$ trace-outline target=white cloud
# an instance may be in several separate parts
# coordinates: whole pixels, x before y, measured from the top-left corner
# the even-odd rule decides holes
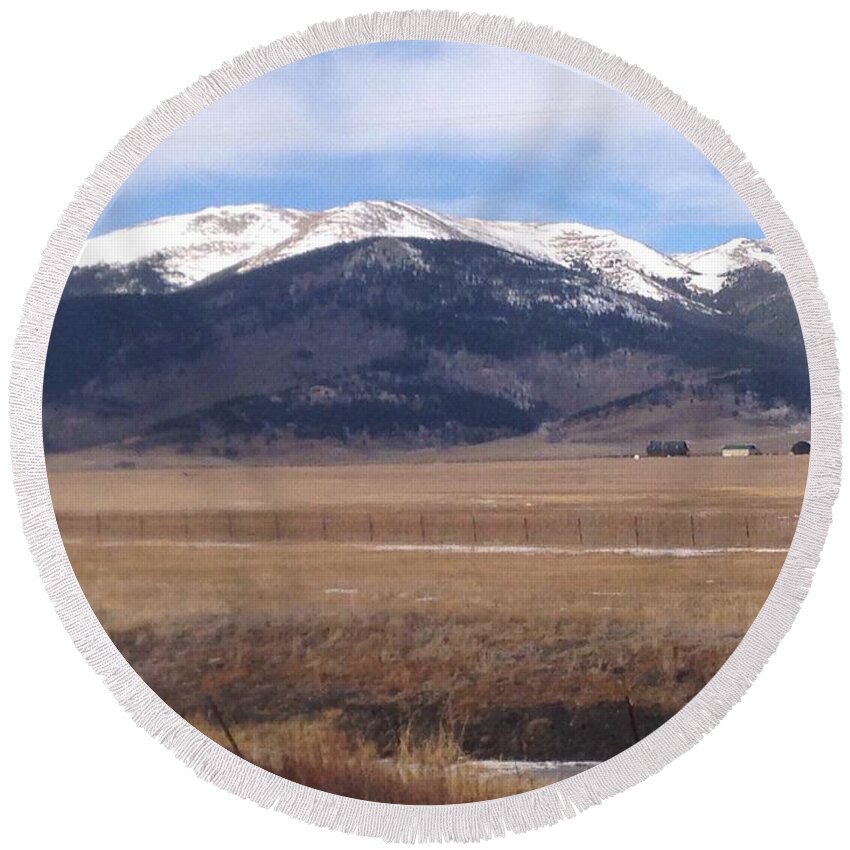
[[[329,206],[358,198],[397,197],[463,215],[548,220],[571,218],[647,239],[687,226],[754,229],[752,217],[732,189],[704,157],[670,126],[631,98],[564,66],[514,51],[468,45],[407,43],[362,46],[323,54],[268,74],[209,107],[168,138],[124,185],[125,211],[134,204],[166,214],[178,187],[203,187],[198,204],[215,204],[222,195],[244,201],[267,200],[289,206]]]
[[[591,137],[612,148],[656,135],[666,127],[658,118],[614,90],[556,64],[504,49],[449,45],[435,54],[423,54],[415,50],[410,57],[397,50],[382,54],[376,47],[339,50],[272,73],[214,104],[175,133],[150,159],[145,168],[151,178],[187,169],[201,173],[255,173],[294,155],[333,156],[433,149],[441,153],[495,157],[522,148],[541,149]]]

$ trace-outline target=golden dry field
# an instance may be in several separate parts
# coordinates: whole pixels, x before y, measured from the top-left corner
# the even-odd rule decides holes
[[[514,794],[576,771],[578,763],[605,760],[654,730],[697,693],[734,649],[766,598],[786,555],[805,488],[807,457],[628,459],[145,469],[49,470],[60,528],[81,586],[111,637],[138,672],[175,710],[226,747],[288,778],[348,796],[402,803],[458,802]]]

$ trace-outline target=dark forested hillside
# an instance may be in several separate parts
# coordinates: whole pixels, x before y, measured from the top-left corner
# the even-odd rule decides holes
[[[377,439],[425,443],[476,442],[531,431],[545,421],[574,417],[584,410],[627,401],[673,383],[692,388],[725,385],[767,407],[780,402],[804,411],[808,404],[807,369],[796,314],[782,276],[752,271],[702,305],[684,296],[654,302],[613,290],[587,268],[568,269],[476,243],[393,239],[372,239],[327,248],[243,273],[225,271],[190,289],[168,292],[153,269],[137,270],[122,294],[98,294],[97,268],[72,276],[56,316],[45,371],[45,438],[47,449],[63,449],[133,437],[184,444],[222,435],[263,435],[272,441],[281,435],[348,440],[361,433]]]
[[[73,268],[66,286],[67,291],[76,295],[133,294],[160,294],[175,291],[178,287],[168,280],[163,271],[154,261],[140,261],[121,266],[95,265]]]

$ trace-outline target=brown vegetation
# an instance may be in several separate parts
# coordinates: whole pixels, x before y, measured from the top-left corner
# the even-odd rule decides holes
[[[734,459],[715,457],[641,459],[543,460],[446,462],[431,454],[403,463],[374,463],[315,466],[234,466],[139,469],[96,469],[66,468],[62,458],[48,458],[49,480],[56,513],[92,513],[96,511],[171,512],[310,510],[371,510],[379,507],[454,510],[551,505],[562,509],[599,506],[634,513],[635,509],[712,511],[771,510],[796,512],[799,507],[808,469],[808,458],[784,455]]]
[[[500,464],[458,464],[270,469],[67,472],[51,475],[55,504],[67,516],[75,504],[99,515],[100,529],[81,519],[75,535],[65,526],[66,548],[84,591],[110,634],[135,669],[167,702],[210,736],[231,747],[210,705],[214,705],[243,756],[290,779],[340,794],[393,802],[438,803],[485,799],[526,790],[544,780],[530,772],[493,773],[476,764],[479,759],[594,760],[607,758],[653,730],[695,695],[734,649],[763,603],[776,577],[805,483],[806,458],[767,458]],[[474,510],[478,546],[393,545],[423,534],[418,517],[455,516],[468,535]],[[641,552],[640,548],[691,537],[691,511],[718,547],[733,545],[733,551]],[[599,519],[593,544],[561,546],[556,539],[577,515]],[[737,517],[764,519],[758,545],[742,548],[723,537]],[[308,539],[278,538],[273,517],[313,517]],[[651,515],[656,525],[640,525],[637,551],[598,551],[635,532],[635,518]],[[213,525],[186,532],[186,518],[219,522],[220,512],[238,525],[221,540]],[[138,526],[169,515],[156,539],[139,537]],[[322,539],[322,519],[348,531],[335,539]],[[531,541],[525,542],[524,517],[531,519]],[[480,540],[507,543],[488,548]]]
[[[420,805],[473,802],[497,798],[534,789],[547,781],[518,771],[494,772],[466,760],[450,733],[443,732],[434,739],[418,743],[413,741],[409,728],[401,731],[398,749],[392,758],[382,757],[375,744],[341,729],[335,711],[314,719],[299,718],[273,723],[246,724],[238,727],[238,746],[242,755],[261,767],[295,782],[335,794],[378,802]],[[193,725],[224,746],[232,746],[220,725],[202,715],[189,718]]]

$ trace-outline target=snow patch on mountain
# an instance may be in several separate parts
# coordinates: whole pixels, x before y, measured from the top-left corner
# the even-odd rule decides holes
[[[688,269],[672,259],[639,242],[609,230],[601,230],[577,223],[549,224],[505,222],[480,222],[490,231],[516,246],[515,250],[568,267],[584,265],[601,275],[607,284],[616,290],[655,300],[664,300],[676,296],[664,282],[684,279],[688,274]]]
[[[507,303],[514,307],[528,308],[538,304],[548,304],[559,310],[566,312],[580,311],[590,316],[618,313],[634,322],[668,328],[669,324],[641,303],[623,294],[606,288],[593,286],[581,290],[566,283],[562,291],[537,292],[526,289],[507,288],[503,294]]]
[[[275,208],[258,204],[209,208],[196,213],[164,217],[89,239],[86,244],[77,263],[79,267],[104,265],[122,267],[134,263],[145,262],[158,269],[167,281],[178,287],[189,286],[228,267],[244,261],[286,238],[304,213],[296,210]]]
[[[776,257],[765,241],[745,238],[737,238],[713,248],[696,252],[675,255],[676,260],[689,268],[693,274],[689,280],[689,287],[714,294],[730,282],[730,276],[746,267],[757,266],[773,271],[781,271]]]
[[[453,217],[401,202],[358,202],[309,215],[300,221],[288,238],[251,258],[240,266],[239,271],[251,270],[309,251],[339,243],[377,237],[412,238],[472,241],[570,268],[583,265],[600,274],[608,285],[620,291],[656,300],[664,300],[679,296],[665,285],[664,281],[681,280],[688,276],[689,270],[679,262],[647,246],[609,230],[601,230],[577,223],[546,223],[499,221]]]

